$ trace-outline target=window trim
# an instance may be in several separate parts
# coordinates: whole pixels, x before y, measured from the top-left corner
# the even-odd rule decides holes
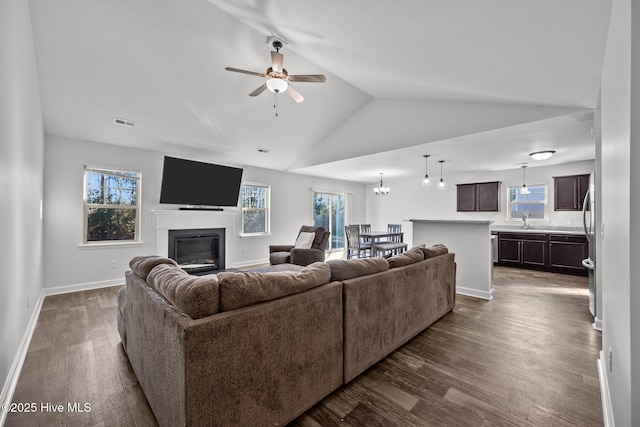
[[[545,187],[545,200],[542,202],[536,202],[520,203],[523,204],[542,204],[544,208],[543,211],[543,218],[527,218],[527,222],[533,221],[534,222],[541,222],[549,220],[549,189],[547,184],[529,184],[528,187]],[[506,221],[522,221],[522,218],[515,218],[511,216],[512,210],[512,203],[510,197],[512,187],[518,189],[522,187],[520,185],[511,185],[507,187],[506,198],[507,198]]]
[[[270,227],[271,219],[271,186],[270,184],[255,182],[244,182],[241,184],[240,197],[241,219],[241,230],[240,237],[253,237],[270,235],[271,225]],[[243,205],[242,195],[244,187],[261,187],[266,188],[266,208],[245,208]],[[266,217],[265,232],[253,233],[246,233],[244,229],[244,213],[247,211],[265,211]]]
[[[83,238],[80,246],[84,247],[101,246],[109,246],[139,244],[143,243],[141,235],[141,215],[142,181],[142,172],[121,169],[110,167],[91,165],[85,165],[83,175]],[[136,174],[132,177],[130,176],[126,177],[137,180],[137,194],[135,206],[127,205],[118,205],[94,204],[88,203],[87,195],[88,183],[88,172],[94,172],[107,175],[128,174]],[[134,209],[136,212],[136,216],[134,232],[134,239],[122,240],[110,240],[88,241],[88,215],[89,209],[93,207],[111,209]]]

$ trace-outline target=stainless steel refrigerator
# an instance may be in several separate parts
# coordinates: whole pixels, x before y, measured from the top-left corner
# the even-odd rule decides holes
[[[583,206],[583,223],[585,234],[589,244],[589,258],[582,260],[582,265],[588,269],[589,291],[589,309],[595,320],[598,315],[597,310],[596,291],[597,287],[596,278],[596,270],[597,266],[596,259],[596,241],[595,237],[596,213],[595,205],[596,201],[594,174],[592,173],[589,180],[589,188],[586,194]]]

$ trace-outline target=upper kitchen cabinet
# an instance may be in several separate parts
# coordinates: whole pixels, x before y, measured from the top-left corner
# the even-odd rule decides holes
[[[582,210],[583,202],[587,191],[589,187],[589,174],[584,174],[582,175],[572,175],[568,176],[554,177],[554,211],[578,211]]]
[[[493,182],[461,184],[457,184],[457,212],[499,212],[500,186],[501,182],[496,181]]]

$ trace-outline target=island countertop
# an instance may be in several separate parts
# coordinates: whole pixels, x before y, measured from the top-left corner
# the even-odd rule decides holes
[[[549,226],[530,226],[525,229],[521,226],[503,225],[494,225],[490,227],[491,232],[530,233],[549,234],[585,235],[584,229],[580,227]]]

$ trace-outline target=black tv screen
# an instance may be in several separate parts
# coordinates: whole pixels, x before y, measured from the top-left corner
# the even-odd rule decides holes
[[[160,204],[176,204],[206,206],[237,206],[242,179],[243,169],[239,168],[176,158],[165,156],[160,197]]]

